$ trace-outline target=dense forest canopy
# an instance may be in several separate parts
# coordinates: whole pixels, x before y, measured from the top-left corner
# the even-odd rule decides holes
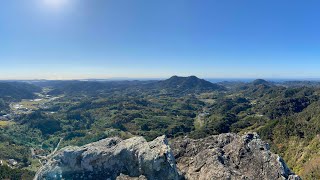
[[[14,159],[19,162],[15,171],[1,167],[0,172],[0,177],[10,178],[14,176],[25,177],[32,175],[39,164],[30,152],[31,148],[39,157],[51,153],[63,137],[60,148],[69,145],[82,145],[112,136],[119,136],[123,138],[139,135],[151,140],[164,134],[171,138],[188,135],[193,138],[200,138],[215,134],[232,132],[241,133],[255,130],[264,140],[268,141],[275,152],[280,154],[294,171],[306,179],[315,179],[320,178],[319,170],[320,138],[320,102],[319,97],[320,87],[317,82],[292,81],[288,82],[271,82],[260,79],[250,82],[228,82],[212,83],[194,76],[186,77],[173,76],[169,79],[157,81],[31,81],[26,83],[20,82],[0,82],[0,103],[1,117],[12,117],[0,122],[0,129],[0,160]]]
[[[37,86],[28,83],[16,82],[0,82],[0,98],[4,99],[13,100],[30,99],[35,97],[34,93],[36,92],[40,92],[41,90],[41,88]]]

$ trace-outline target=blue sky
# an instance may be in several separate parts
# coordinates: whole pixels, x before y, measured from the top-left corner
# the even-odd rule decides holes
[[[200,0],[45,0],[1,0],[0,5],[0,79],[33,79],[37,78],[54,79],[100,78],[120,77],[143,78],[168,77],[172,75],[195,75],[206,78],[320,78],[320,2],[315,0]]]

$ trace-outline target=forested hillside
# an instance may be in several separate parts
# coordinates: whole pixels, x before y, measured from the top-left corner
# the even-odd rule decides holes
[[[0,82],[0,98],[11,100],[17,100],[26,99],[30,99],[35,97],[34,93],[36,92],[40,92],[41,90],[41,88],[34,85],[28,83],[16,82]]]
[[[273,151],[280,154],[293,170],[305,179],[319,179],[320,135],[320,88],[309,82],[292,85],[288,82],[280,83],[269,82],[261,79],[249,83],[239,82],[223,82],[216,84],[194,77],[173,77],[167,80],[161,81],[117,81],[113,82],[81,81],[55,81],[37,82],[33,85],[27,84],[17,84],[9,85],[4,83],[6,87],[14,88],[12,92],[5,89],[1,91],[0,97],[5,97],[0,102],[0,107],[7,107],[10,101],[5,98],[9,94],[17,100],[23,98],[35,98],[34,92],[41,92],[42,101],[35,107],[35,101],[29,101],[33,105],[30,111],[21,113],[9,108],[10,113],[15,116],[4,125],[0,127],[0,160],[14,159],[18,162],[17,169],[22,169],[31,173],[41,166],[35,155],[39,157],[47,155],[59,144],[59,148],[70,145],[82,145],[112,136],[119,136],[125,139],[137,135],[144,136],[148,141],[164,134],[172,139],[182,136],[188,136],[192,138],[200,138],[212,135],[229,132],[242,133],[252,131],[258,132],[262,139],[269,142]],[[34,154],[30,154],[30,148],[34,150]],[[58,143],[63,138],[61,144]]]

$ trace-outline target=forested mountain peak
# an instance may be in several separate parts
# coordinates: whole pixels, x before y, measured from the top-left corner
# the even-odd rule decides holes
[[[257,79],[253,81],[252,84],[256,86],[259,85],[269,85],[273,84],[263,79]]]
[[[158,82],[158,86],[161,88],[170,89],[177,89],[175,90],[183,89],[189,91],[197,91],[216,90],[223,90],[226,88],[225,87],[212,83],[203,79],[201,79],[195,76],[182,77],[178,76],[172,76],[171,78]]]

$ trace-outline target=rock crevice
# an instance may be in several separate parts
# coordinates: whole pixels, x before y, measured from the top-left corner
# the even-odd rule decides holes
[[[291,171],[279,156],[270,152],[269,144],[263,142],[256,133],[249,133],[243,136],[235,134],[227,133],[196,140],[185,137],[172,140],[171,146],[164,135],[148,143],[143,137],[135,137],[125,140],[118,138],[109,138],[80,147],[68,147],[60,150],[55,155],[45,166],[39,173],[39,179],[90,179],[141,179],[164,180],[171,180],[188,179],[192,180],[223,179],[293,179],[301,179]]]
[[[270,152],[270,148],[268,144],[262,141],[256,133],[249,133],[243,136],[229,133],[230,134],[223,134],[196,140],[185,138],[176,139],[172,144],[173,149],[177,163],[177,167],[186,179],[197,179],[201,180],[214,179],[268,179],[272,180],[281,179],[301,179],[291,171],[279,156]]]

